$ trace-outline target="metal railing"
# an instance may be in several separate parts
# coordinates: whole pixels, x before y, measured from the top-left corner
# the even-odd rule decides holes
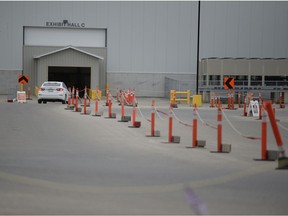
[[[196,80],[178,80],[171,78],[165,77],[165,97],[169,98],[170,96],[170,90],[183,91],[185,91],[190,90],[192,95],[196,90]]]
[[[251,80],[249,86],[249,81],[247,80],[235,80],[234,82],[236,90],[237,89],[243,89],[252,88],[271,89],[288,89],[288,81],[263,81],[265,82],[259,81],[255,81]],[[210,89],[217,88],[215,89],[223,88],[223,81],[222,84],[220,80],[210,80],[207,86],[207,81],[203,80],[202,80],[200,81],[199,82],[199,87],[202,89]]]

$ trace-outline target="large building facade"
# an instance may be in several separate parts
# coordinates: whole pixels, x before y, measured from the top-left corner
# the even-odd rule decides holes
[[[213,57],[220,58],[288,58],[288,2],[267,2],[229,1],[219,2],[215,1],[209,2],[205,1],[200,3],[200,21],[198,23],[199,1],[142,1],[116,1],[59,2],[51,1],[18,2],[0,1],[0,94],[6,94],[17,85],[17,75],[22,74],[29,75],[29,83],[30,87],[38,86],[44,81],[53,79],[64,80],[69,86],[75,85],[80,88],[85,85],[93,89],[97,86],[103,90],[107,82],[111,89],[122,88],[136,88],[136,95],[160,97],[165,96],[165,78],[169,77],[173,79],[191,81],[191,92],[196,91],[197,55],[197,48],[199,42],[199,61]],[[210,71],[200,71],[199,80],[206,79],[214,74]],[[198,39],[198,24],[200,24],[200,30]]]

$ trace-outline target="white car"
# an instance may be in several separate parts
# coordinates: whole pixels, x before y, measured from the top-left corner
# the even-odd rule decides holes
[[[47,81],[42,84],[38,91],[38,103],[47,103],[47,101],[55,102],[58,101],[62,102],[64,105],[68,99],[69,93],[69,92],[65,83],[56,81]]]

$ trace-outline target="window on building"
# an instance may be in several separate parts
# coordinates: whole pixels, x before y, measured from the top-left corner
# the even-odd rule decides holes
[[[265,84],[265,86],[287,86],[288,80],[287,82],[288,78],[287,76],[265,76],[264,80]]]
[[[224,75],[224,77],[232,77],[234,78],[234,82],[235,86],[248,86],[248,76],[244,75],[236,75],[234,76]]]
[[[204,75],[203,76],[202,81],[202,85],[205,86],[207,85],[206,78],[208,76]]]
[[[261,76],[254,75],[250,77],[251,81],[251,86],[261,86],[262,84],[262,76]]]
[[[220,78],[221,80],[221,76],[219,75],[209,75],[209,85],[213,85],[211,86],[216,85],[220,85],[221,83]]]

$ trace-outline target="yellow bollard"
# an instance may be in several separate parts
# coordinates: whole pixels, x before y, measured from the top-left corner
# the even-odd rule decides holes
[[[187,104],[190,105],[190,90],[187,90]]]

